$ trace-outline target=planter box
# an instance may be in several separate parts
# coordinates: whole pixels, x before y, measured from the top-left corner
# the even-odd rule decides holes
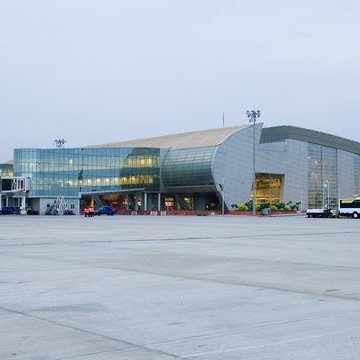
[[[279,210],[270,210],[269,215],[266,216],[280,216],[293,215],[297,215],[298,212],[294,210],[283,211]],[[243,215],[250,216],[252,215],[252,211],[247,210],[245,211],[237,210],[233,210],[228,212],[226,212],[232,215]],[[256,211],[256,216],[263,216],[263,215],[262,211]]]

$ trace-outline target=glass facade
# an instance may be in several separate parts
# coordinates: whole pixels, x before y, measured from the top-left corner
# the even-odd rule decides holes
[[[333,208],[337,206],[338,193],[337,164],[337,149],[314,144],[308,142],[308,208],[321,208],[328,204]]]
[[[77,148],[73,149],[15,149],[14,154],[14,176],[31,176],[32,182],[31,196],[78,196],[78,192],[107,191],[134,188],[143,188],[147,191],[159,191],[160,157],[160,149],[146,148]]]
[[[213,146],[211,147],[188,148],[184,149],[174,149],[168,152],[164,160],[162,170],[162,176],[164,187],[179,186],[210,185],[214,184],[212,173],[212,162],[217,146]]]
[[[259,204],[264,203],[268,203],[273,204],[282,202],[283,179],[284,177],[283,175],[271,174],[256,174],[256,203]],[[252,192],[250,199],[254,196]]]

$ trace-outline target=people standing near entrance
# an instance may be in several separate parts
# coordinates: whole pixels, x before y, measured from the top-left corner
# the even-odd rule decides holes
[[[94,208],[92,207],[86,207],[84,210],[84,216],[87,217],[94,217]]]

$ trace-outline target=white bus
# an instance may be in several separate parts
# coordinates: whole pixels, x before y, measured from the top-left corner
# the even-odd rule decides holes
[[[354,199],[339,199],[338,215],[341,216],[352,216],[352,218],[359,218],[360,216],[360,198],[358,197]]]

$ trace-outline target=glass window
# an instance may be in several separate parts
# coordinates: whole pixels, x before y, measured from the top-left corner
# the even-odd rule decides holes
[[[214,184],[211,170],[213,157],[217,147],[203,147],[201,148],[177,149],[169,151],[164,160],[162,170],[163,181],[165,186],[182,186],[205,185],[212,185]]]
[[[273,204],[282,202],[283,182],[284,176],[280,174],[256,174],[256,203],[259,204],[264,203],[268,203]],[[251,193],[250,200],[252,199],[254,193]]]
[[[320,208],[328,205],[332,208],[337,206],[338,193],[337,168],[337,150],[334,148],[325,147],[320,145],[309,143],[308,146],[308,208]]]
[[[139,187],[149,190],[159,191],[159,177],[160,171],[159,167],[160,149],[144,148],[79,148],[77,149],[16,149],[14,153],[14,169],[15,175],[31,174],[32,180],[31,196],[77,196],[79,192],[117,190],[124,188]]]

